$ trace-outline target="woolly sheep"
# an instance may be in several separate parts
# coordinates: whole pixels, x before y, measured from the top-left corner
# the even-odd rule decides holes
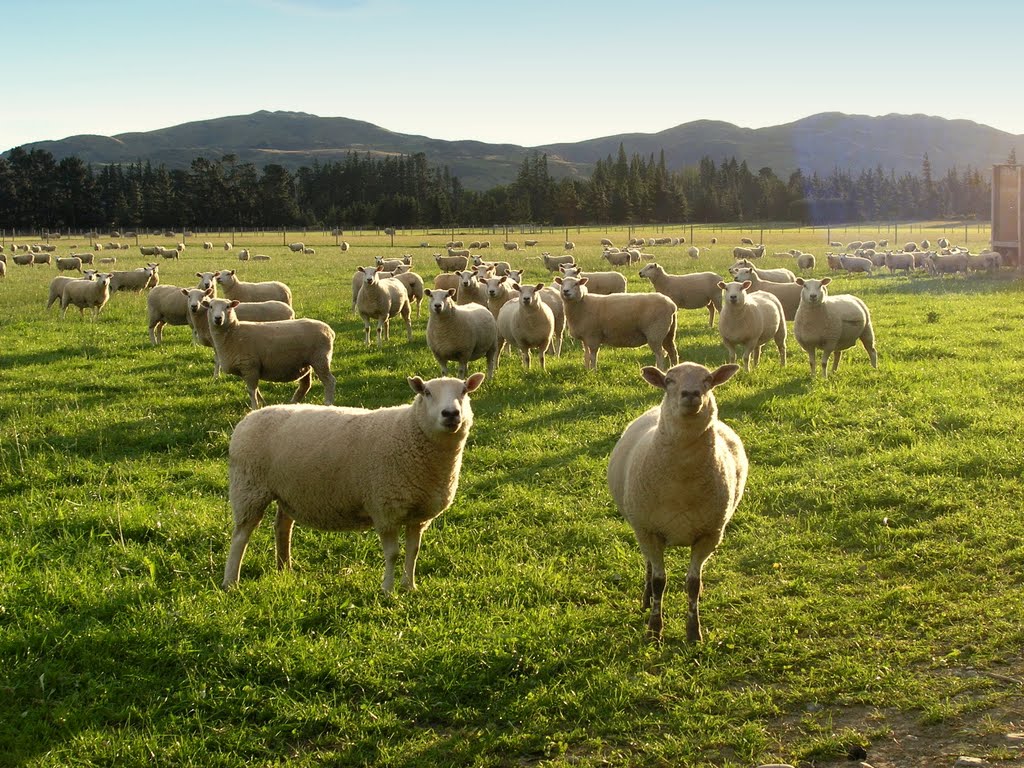
[[[842,351],[854,345],[859,338],[869,355],[871,366],[877,369],[877,356],[874,333],[868,308],[862,300],[852,295],[829,296],[826,287],[831,282],[831,278],[825,277],[820,280],[808,279],[797,279],[802,291],[801,299],[794,323],[794,334],[799,344],[808,353],[811,376],[816,376],[816,352],[819,348],[822,352],[821,366],[823,379],[828,377],[827,365],[829,356],[834,354],[832,372],[838,369]]]
[[[862,247],[862,241],[852,241],[846,245],[846,251],[854,251]]]
[[[570,251],[574,250],[575,246],[574,242],[570,241],[565,241],[564,246],[564,250],[566,251]]]
[[[506,275],[512,267],[508,261],[485,262],[478,256],[473,256],[472,260],[473,266],[487,266],[492,270],[495,276],[499,276]]]
[[[157,255],[158,255],[166,259],[179,259],[179,251],[176,249],[165,248],[161,246],[156,246]]]
[[[524,240],[524,245],[528,247],[533,247],[538,246],[539,240],[533,239]],[[512,250],[518,250],[517,248]]]
[[[216,287],[216,278],[217,272],[196,272],[194,276],[200,278],[197,287],[203,290],[212,287],[210,286]]]
[[[58,276],[53,278],[50,283],[49,288],[48,299],[45,308],[47,310],[56,302],[60,300],[63,294],[63,288],[68,283],[77,280],[93,280],[97,272],[94,270],[86,270],[80,278],[64,276]]]
[[[506,303],[501,307],[497,320],[499,343],[499,348],[507,341],[510,346],[520,350],[524,366],[528,369],[531,367],[531,349],[538,349],[541,370],[545,370],[545,352],[552,343],[554,331],[554,314],[541,298],[541,293],[545,287],[542,282],[532,286],[521,286],[517,298]]]
[[[734,263],[728,270],[729,274],[735,276],[740,269],[752,269],[760,281],[765,281],[783,283],[790,283],[795,282],[795,276],[793,272],[786,268],[764,269],[757,269],[751,261],[743,259]]]
[[[402,266],[411,266],[412,262],[411,256],[406,255],[401,258],[396,258],[386,259],[380,256],[375,256],[375,265],[379,270],[384,271],[392,272]]]
[[[518,251],[519,249],[518,243],[514,242],[504,242],[503,244],[505,251]]]
[[[828,253],[830,254],[826,254],[826,259],[828,267],[833,271],[838,271],[842,270],[842,266],[840,256],[836,254]]]
[[[299,253],[303,252],[306,247],[304,243],[300,242],[294,242],[288,244],[289,250],[294,253]]]
[[[309,318],[254,323],[238,320],[234,309],[240,305],[237,300],[203,298],[203,302],[208,312],[208,320],[216,357],[225,373],[241,377],[247,385],[251,408],[256,409],[266,404],[258,388],[260,381],[284,382],[299,381],[291,402],[296,403],[302,400],[310,388],[314,371],[324,386],[326,406],[333,403],[336,380],[330,370],[335,333],[326,323]]]
[[[758,365],[763,345],[774,338],[780,357],[780,363],[784,368],[786,361],[786,339],[787,331],[783,308],[778,298],[764,291],[748,292],[750,281],[718,283],[724,294],[719,321],[719,332],[728,353],[728,363],[736,363],[738,346],[743,348],[743,367],[746,372],[750,371],[752,358],[754,367]]]
[[[670,298],[658,293],[618,294],[606,296],[588,294],[586,278],[567,278],[556,277],[555,282],[559,285],[570,335],[582,342],[584,349],[584,363],[586,369],[596,369],[599,350],[602,344],[617,347],[637,347],[646,343],[655,355],[656,366],[665,367],[665,352],[673,366],[678,359],[675,341],[676,323],[676,305]]]
[[[376,530],[386,559],[382,591],[391,592],[399,553],[399,532],[404,530],[406,546],[402,587],[415,590],[415,566],[424,529],[450,506],[457,489],[464,446],[474,419],[468,395],[477,390],[485,378],[479,372],[465,380],[442,378],[424,382],[419,376],[407,379],[416,397],[411,404],[374,410],[311,406],[274,406],[250,413],[235,427],[229,446],[229,494],[234,523],[223,583],[225,589],[237,584],[247,544],[271,500],[277,500],[276,540],[278,568],[290,569],[291,534],[294,523],[324,530]]]
[[[350,244],[345,241],[343,241],[339,243],[340,250],[343,252],[347,252],[350,248]]]
[[[58,257],[56,260],[56,267],[58,271],[78,271],[81,273],[82,262],[80,258],[73,256],[66,257]]]
[[[488,295],[487,306],[496,319],[502,306],[514,296],[517,288],[516,284],[512,282],[508,275],[487,277],[482,283]]]
[[[307,247],[302,250],[303,254],[308,255],[315,255],[315,249],[311,247]]]
[[[271,261],[271,256],[263,254],[254,254],[251,258],[252,261]]]
[[[700,249],[695,246],[690,246],[687,252],[689,257],[693,259],[699,258],[700,254]]]
[[[884,255],[884,265],[889,268],[891,274],[899,270],[903,270],[905,274],[909,276],[910,272],[915,268],[915,262],[913,254],[902,252],[895,253],[887,251]]]
[[[916,242],[911,241],[904,244],[903,250],[906,252],[914,252],[918,250],[918,247]]]
[[[250,261],[250,254],[248,249],[241,249],[238,254],[238,259],[241,261]]]
[[[459,285],[457,289],[456,302],[459,305],[464,305],[472,303],[487,307],[487,292],[485,286],[482,285],[475,271],[469,270],[454,273],[459,277]]]
[[[84,308],[92,308],[92,318],[94,322],[109,299],[111,277],[111,273],[97,273],[92,280],[85,279],[71,280],[63,285],[61,299],[61,319],[65,318],[68,307],[73,305],[79,308],[80,315],[84,314]]]
[[[559,272],[560,265],[575,265],[575,257],[569,254],[557,256],[552,256],[549,254],[542,254],[542,258],[546,269],[551,272],[555,273]]]
[[[718,238],[716,237],[712,237],[710,240],[710,244],[713,245],[717,244],[718,240]]]
[[[483,240],[480,244],[480,248],[483,249],[490,248],[491,244],[489,240]],[[532,241],[535,243],[536,245],[536,241]]]
[[[14,264],[19,265],[33,265],[33,254],[30,252],[23,254],[13,254],[12,257]]]
[[[738,260],[743,259],[753,259],[763,257],[763,247],[759,254],[754,248],[736,247],[733,250],[733,257]]]
[[[277,300],[292,305],[292,292],[286,284],[278,281],[252,282],[242,281],[236,277],[236,270],[222,270],[215,273],[214,277],[216,282],[223,291],[225,298],[244,302],[251,301],[258,301]]]
[[[165,325],[176,325],[185,326],[189,325],[189,310],[186,291],[179,287],[170,285],[161,285],[153,288],[147,296],[148,331],[151,344],[155,346],[162,343],[162,330]]]
[[[416,317],[418,318],[420,314],[420,306],[423,300],[424,294],[424,283],[422,277],[416,273],[411,271],[395,272],[392,276],[403,284],[406,290],[410,304],[415,302],[416,308]]]
[[[855,256],[846,256],[845,254],[840,256],[840,264],[843,269],[850,273],[865,272],[873,275],[874,263],[870,258]]]
[[[965,273],[968,271],[969,262],[967,254],[961,253],[946,255],[942,255],[934,253],[929,253],[924,260],[924,268],[932,275],[942,275],[962,272]]]
[[[7,265],[5,260],[0,260],[0,278],[6,277],[6,269]]]
[[[53,261],[51,253],[35,253],[33,256],[33,264],[52,264]]]
[[[480,248],[480,241],[471,241],[468,247],[471,250]]]
[[[631,422],[611,452],[607,474],[610,491],[621,514],[632,527],[646,563],[642,606],[650,611],[647,627],[652,640],[661,641],[663,626],[662,604],[667,582],[664,554],[666,547],[690,546],[690,562],[686,579],[688,602],[686,633],[689,643],[703,639],[699,611],[703,566],[723,538],[724,531],[743,495],[749,464],[741,441],[734,431],[719,420],[713,389],[730,379],[740,368],[730,363],[712,371],[697,363],[685,362],[664,372],[652,367],[642,368],[641,375],[648,383],[665,391],[662,403]]]
[[[787,321],[794,320],[800,300],[801,291],[799,285],[799,279],[793,283],[778,283],[760,280],[753,269],[740,269],[733,279],[739,282],[751,281],[751,291],[765,291],[774,295],[780,300]]]
[[[370,345],[371,321],[375,320],[377,325],[376,332],[378,350],[382,348],[383,339],[390,337],[390,318],[400,315],[405,322],[408,342],[412,343],[412,329],[410,315],[410,304],[408,294],[404,285],[394,277],[380,278],[375,267],[359,267],[359,271],[363,273],[364,282],[358,294],[356,304],[358,313],[363,320],[366,344]]]
[[[467,251],[463,254],[450,251],[448,256],[443,256],[439,254],[434,254],[434,259],[439,269],[445,272],[454,272],[466,269],[469,263],[469,252]]]
[[[214,247],[213,243],[209,241],[205,241],[203,244],[203,249],[206,250],[212,250]]]
[[[835,241],[829,242],[829,246],[833,248],[844,248],[843,243]]]
[[[71,253],[72,256],[80,259],[83,265],[90,264],[90,265],[94,263],[94,252],[83,252],[81,253]]]
[[[931,245],[929,239],[925,239],[921,241],[919,246],[921,250],[929,250]]]
[[[613,247],[614,243],[610,239],[606,238],[601,238],[599,244],[602,246]]]
[[[456,273],[444,273],[435,276],[433,286],[434,290],[457,290],[460,283],[460,281]]]
[[[160,246],[140,246],[139,248],[141,255],[146,256],[153,256],[158,255],[159,250]]]
[[[223,247],[224,251],[230,251],[233,247],[232,243],[228,242],[224,242]]]
[[[117,257],[110,256],[106,257],[99,258],[98,264],[115,264],[117,261]]]
[[[715,312],[721,310],[721,291],[717,286],[721,276],[711,272],[704,272],[681,275],[668,274],[658,263],[651,262],[639,271],[640,277],[650,280],[655,290],[671,299],[681,309],[696,309],[707,307],[709,314],[709,328],[714,326]]]
[[[175,247],[176,250],[180,253],[184,252],[186,249],[186,247],[184,243],[177,243]]]
[[[627,266],[639,261],[639,252],[635,251],[604,251],[601,257],[614,266]]]
[[[492,379],[497,365],[500,349],[496,320],[490,311],[476,304],[471,304],[460,306],[454,303],[455,291],[449,290],[424,290],[429,308],[426,335],[428,347],[440,366],[442,376],[448,376],[448,361],[459,362],[459,375],[464,378],[468,373],[468,366],[471,361],[483,358],[487,361],[487,378]]]
[[[801,253],[797,258],[797,264],[799,269],[803,271],[810,271],[815,269],[816,263],[815,255],[808,253]]]
[[[627,289],[627,281],[624,275],[615,271],[591,272],[583,272],[577,265],[561,265],[560,270],[564,277],[588,277],[588,291],[592,294],[608,295],[616,293],[625,293]]]
[[[149,264],[145,267],[129,271],[112,271],[109,283],[110,292],[125,291],[138,292],[155,286],[154,280],[158,280],[158,265]]]
[[[862,242],[860,248],[864,250],[874,249],[878,246],[875,240],[867,240]]]
[[[745,237],[741,237],[739,242],[743,245],[750,245],[750,246],[754,245],[753,240],[749,238]]]

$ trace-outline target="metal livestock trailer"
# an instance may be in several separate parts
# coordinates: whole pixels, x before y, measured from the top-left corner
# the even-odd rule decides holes
[[[1024,238],[1024,209],[1021,204],[1024,194],[1024,166],[1003,164],[993,165],[992,188],[992,216],[991,247],[1003,255],[1005,263],[1021,268],[1022,264],[1020,257],[1022,242]]]

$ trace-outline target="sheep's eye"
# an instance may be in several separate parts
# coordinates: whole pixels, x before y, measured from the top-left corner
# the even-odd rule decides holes
[[[430,397],[432,396],[430,391],[429,390],[429,389],[424,388],[423,393],[424,397]]]

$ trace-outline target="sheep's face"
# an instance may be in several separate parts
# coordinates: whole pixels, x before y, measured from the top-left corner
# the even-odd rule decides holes
[[[520,301],[522,305],[527,307],[536,305],[540,300],[538,293],[544,288],[544,283],[539,283],[533,286],[520,286]]]
[[[518,270],[513,270],[509,269],[506,275],[510,281],[516,285],[520,285],[521,283],[524,270],[520,269]]]
[[[480,263],[474,267],[474,273],[479,281],[483,281],[487,280],[490,273],[494,266]]]
[[[649,383],[664,390],[662,409],[667,415],[694,416],[704,412],[713,416],[718,411],[712,390],[729,379],[739,370],[739,366],[734,364],[724,365],[713,371],[697,363],[686,362],[677,365],[664,372],[653,366],[644,367],[641,372],[642,377]]]
[[[485,280],[485,284],[488,296],[497,298],[502,292],[502,285],[508,281],[506,276],[501,277],[490,277]]]
[[[569,302],[581,300],[587,292],[586,286],[587,278],[571,277],[556,277],[555,282],[560,285],[563,300]]]
[[[211,287],[205,290],[197,289],[182,289],[186,297],[189,313],[195,315],[199,313],[202,306],[204,298],[209,299],[213,299],[213,291]]]
[[[110,281],[113,275],[112,273],[97,273],[95,276],[94,281],[101,285],[104,289],[109,288]]]
[[[379,283],[379,274],[380,270],[376,267],[369,267],[365,268],[361,267],[357,270],[362,273],[364,282],[369,285]]]
[[[741,306],[745,304],[746,292],[752,284],[748,281],[741,282],[735,281],[728,283],[720,283],[719,285],[723,288],[724,294],[723,298],[725,303],[737,306]]]
[[[207,289],[214,283],[217,273],[213,272],[198,272],[194,274],[199,278],[198,288],[205,291]]]
[[[812,279],[803,280],[800,301],[801,303],[805,303],[809,306],[820,306],[827,299],[827,284],[831,282],[830,278],[824,278],[820,280]]]
[[[639,276],[646,279],[653,279],[653,277],[657,272],[660,266],[653,262],[646,265],[639,271]]]
[[[582,272],[577,266],[573,265],[560,265],[560,271],[564,277],[577,277]]]
[[[752,281],[753,276],[753,272],[752,268],[742,267],[744,268],[738,268],[734,275],[734,281],[739,282],[743,282]]]
[[[234,276],[234,270],[229,271],[219,271],[214,274],[215,283],[225,287],[229,287],[233,285],[235,281]]]
[[[440,315],[447,311],[450,311],[453,306],[452,300],[455,294],[455,289],[449,289],[447,290],[435,290],[431,291],[427,290],[423,293],[429,297],[429,311],[434,314]]]
[[[483,373],[475,373],[465,381],[457,378],[438,378],[424,382],[420,377],[412,377],[408,379],[410,386],[417,395],[413,407],[419,409],[418,419],[424,430],[450,434],[468,431],[472,423],[473,416],[468,395],[479,387],[485,377]]]
[[[224,299],[203,300],[203,303],[208,309],[209,314],[208,317],[212,326],[220,327],[224,327],[231,324],[236,321],[234,309],[238,304],[238,301],[228,301]]]
[[[457,275],[462,286],[466,288],[472,288],[476,281],[476,274],[471,271],[457,271],[455,274]]]

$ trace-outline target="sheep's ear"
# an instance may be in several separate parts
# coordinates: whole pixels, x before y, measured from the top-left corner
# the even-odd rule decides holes
[[[181,288],[183,289],[180,289],[181,294],[187,297],[189,295],[189,291],[187,289]]]
[[[822,286],[826,286],[832,282],[832,278],[828,277],[823,277],[820,282]]]
[[[504,275],[500,277],[499,283],[504,283],[508,280],[507,275]]]
[[[727,381],[740,370],[740,366],[735,364],[725,364],[711,373],[709,379],[709,390]]]
[[[535,287],[535,291],[539,292],[543,290],[544,286],[544,283],[537,283]]]
[[[203,277],[203,274],[196,271],[195,276],[199,277]]]
[[[234,300],[228,305],[232,308],[236,308],[240,303],[238,300]]]
[[[213,297],[215,294],[215,289],[213,285],[210,285],[204,292],[205,296]]]
[[[726,287],[726,283],[723,281],[719,281],[717,285],[718,288],[724,290]]]
[[[447,289],[447,294],[450,298],[454,298],[458,290],[454,289]]]
[[[799,277],[795,278],[795,283],[801,286],[805,285],[805,282],[803,278]]]
[[[557,284],[562,285],[563,281],[561,277],[555,277],[553,281]]]
[[[585,285],[588,283],[589,279],[586,277],[582,277],[578,279],[578,285]]]
[[[640,370],[643,379],[653,386],[664,389],[666,381],[665,373],[655,366],[646,366]]]
[[[365,272],[365,268],[361,266],[360,266],[356,268],[359,273],[363,273]]]
[[[560,264],[559,267],[559,272],[564,273],[566,266],[565,264]]]
[[[478,389],[485,379],[485,374],[482,372],[476,372],[469,377],[465,382],[465,394],[471,393]]]
[[[425,383],[419,376],[413,376],[407,378],[410,387],[415,394],[419,395],[425,393]]]
[[[752,284],[751,281],[748,280],[743,282],[743,290],[749,290]]]
[[[430,289],[424,289],[424,295],[431,299],[432,296],[432,290]]]

